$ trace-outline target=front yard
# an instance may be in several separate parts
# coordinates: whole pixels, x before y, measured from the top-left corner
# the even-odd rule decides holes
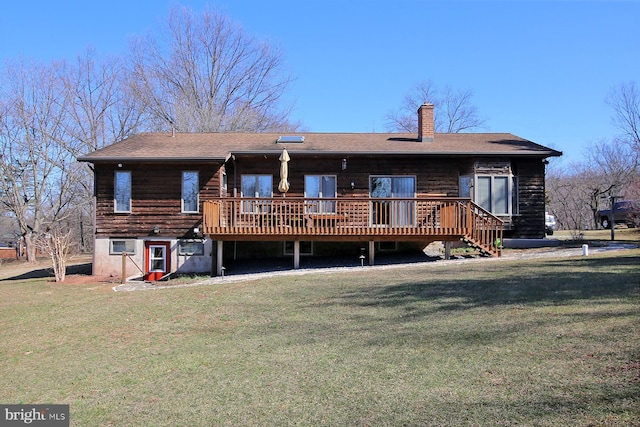
[[[58,284],[42,278],[0,280],[0,394],[4,403],[69,403],[72,426],[279,425],[332,426],[467,425],[581,425],[640,426],[640,248],[596,256],[460,263],[437,263],[378,270],[276,277],[244,282],[138,292],[113,292],[111,283]]]

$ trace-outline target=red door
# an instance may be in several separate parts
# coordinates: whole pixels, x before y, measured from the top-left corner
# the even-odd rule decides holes
[[[145,280],[156,281],[160,279],[170,271],[170,242],[147,241],[145,244]]]

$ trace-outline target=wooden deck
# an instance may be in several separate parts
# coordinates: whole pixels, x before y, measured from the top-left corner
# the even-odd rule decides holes
[[[203,232],[214,240],[223,241],[227,240],[336,241],[442,241],[462,240],[491,256],[499,256],[503,230],[503,222],[468,199],[423,197],[409,198],[377,199],[365,197],[324,198],[320,199],[288,197],[269,198],[222,198],[218,200],[204,202],[203,213]]]

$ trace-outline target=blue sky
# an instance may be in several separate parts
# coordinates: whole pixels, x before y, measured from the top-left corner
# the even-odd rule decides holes
[[[604,98],[611,87],[630,80],[640,83],[640,31],[637,27],[640,8],[639,1],[498,1],[322,0],[223,0],[215,2],[183,0],[178,3],[200,12],[206,5],[220,10],[241,25],[248,32],[281,47],[288,71],[296,78],[289,95],[295,105],[292,118],[305,124],[311,132],[385,132],[385,115],[399,107],[406,92],[418,81],[429,79],[440,85],[472,90],[479,113],[487,119],[485,132],[509,132],[565,152],[563,163],[580,160],[588,145],[616,135]],[[71,59],[91,46],[103,55],[124,53],[130,36],[157,29],[176,1],[154,0],[111,0],[107,2],[23,0],[4,3],[0,23],[0,56],[4,59],[22,56],[47,62],[56,59]]]

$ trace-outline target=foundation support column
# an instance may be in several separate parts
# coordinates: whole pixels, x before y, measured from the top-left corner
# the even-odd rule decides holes
[[[369,265],[373,266],[374,265],[375,257],[375,242],[373,241],[369,241]]]
[[[445,250],[445,260],[449,260],[451,257],[451,252],[452,242],[450,241],[446,241],[444,242]]]
[[[219,240],[217,241],[216,262],[216,275],[218,276],[222,276],[223,274],[223,241]]]
[[[299,269],[300,259],[300,241],[295,239],[294,244],[294,269]]]

